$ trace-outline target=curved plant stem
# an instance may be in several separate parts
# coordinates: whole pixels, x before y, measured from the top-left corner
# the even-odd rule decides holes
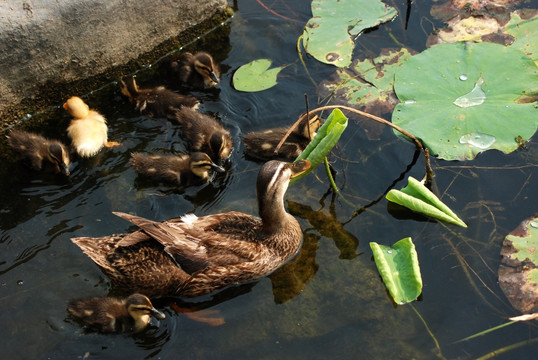
[[[354,206],[356,205],[347,200],[339,190],[335,183],[331,173],[327,157],[325,155],[324,160],[326,172],[330,182],[331,186],[335,192],[335,193],[339,195],[346,204],[352,207],[356,207]]]
[[[415,307],[411,303],[410,305],[411,307],[419,318],[423,324],[431,338],[432,338],[435,344],[437,351],[438,351],[437,356],[441,359],[446,359],[442,354],[440,346],[438,341],[435,336],[431,331],[426,322]]]
[[[309,71],[303,58],[301,50],[301,45],[303,37],[303,34],[302,34],[298,37],[296,45],[298,55],[301,62],[310,80],[317,89],[317,84],[314,80]]]
[[[506,323],[504,323],[502,324],[486,330],[480,332],[475,334],[459,340],[453,343],[459,343],[465,341],[467,341],[477,337],[485,335],[496,330],[500,329],[504,327],[518,322],[516,321],[510,321]]]
[[[259,4],[265,9],[276,16],[283,18],[283,19],[299,23],[302,23],[302,21],[301,21],[287,17],[278,13],[271,9],[260,0],[257,0],[258,4]]]
[[[527,345],[531,344],[537,341],[538,341],[538,338],[534,338],[532,339],[526,340],[507,346],[493,351],[487,354],[476,359],[477,360],[485,360],[490,359],[496,356],[511,350]]]

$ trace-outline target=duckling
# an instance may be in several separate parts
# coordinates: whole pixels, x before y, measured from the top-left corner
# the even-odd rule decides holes
[[[8,143],[14,150],[20,154],[23,159],[27,160],[32,168],[39,171],[43,170],[63,174],[69,177],[70,173],[69,169],[70,161],[69,152],[64,144],[56,140],[49,140],[38,134],[17,130],[13,130],[8,137]]]
[[[142,330],[149,324],[151,315],[158,319],[163,319],[167,316],[161,312],[155,309],[149,299],[144,295],[136,293],[124,299],[109,297],[97,297],[86,299],[73,300],[69,302],[67,309],[69,313],[87,323],[102,332],[108,333],[119,332],[138,332]]]
[[[148,178],[165,183],[187,186],[198,183],[202,180],[209,182],[209,171],[224,172],[225,169],[213,163],[206,153],[196,152],[190,155],[175,156],[171,155],[143,155],[139,153],[135,153],[131,155],[130,163],[139,174]]]
[[[167,89],[163,86],[153,88],[141,89],[137,86],[134,76],[126,76],[121,81],[121,90],[122,94],[129,98],[130,102],[134,104],[139,111],[155,117],[166,117],[172,115],[174,111],[184,106],[197,109],[199,105],[199,100],[192,96],[186,96],[179,94]]]
[[[302,230],[296,219],[285,210],[284,198],[290,179],[306,171],[310,166],[308,159],[290,163],[272,160],[262,166],[258,175],[256,189],[259,213],[260,217],[234,211],[200,217],[190,214],[160,223],[132,215],[115,212],[114,214],[138,226],[141,230],[128,234],[116,234],[98,238],[80,237],[70,239],[87,255],[118,285],[136,291],[143,292],[149,296],[173,296],[192,297],[207,294],[231,285],[253,280],[269,274],[296,254],[302,242]]]
[[[212,117],[201,113],[190,108],[183,107],[175,113],[175,118],[182,128],[183,135],[188,142],[190,142],[191,148],[194,151],[207,153],[216,164],[230,156],[233,146],[231,135],[225,128]]]
[[[173,61],[170,65],[173,71],[179,75],[179,79],[181,83],[200,89],[212,87],[219,83],[220,72],[211,55],[205,52],[198,52],[194,54],[187,52],[181,54],[177,60]]]
[[[306,118],[292,131],[290,135],[282,145],[276,155],[274,152],[275,148],[288,131],[290,127],[284,127],[255,132],[251,132],[244,135],[244,141],[247,152],[262,158],[271,158],[278,157],[290,159],[294,159],[301,154],[308,144],[314,137],[317,129],[320,125],[320,118],[316,115],[307,122]]]
[[[68,134],[77,153],[82,157],[90,157],[96,154],[103,146],[110,147],[120,145],[115,142],[107,142],[107,132],[108,130],[105,118],[96,111],[90,110],[87,104],[79,97],[73,96],[63,104],[63,108],[68,111],[73,118],[67,130]]]

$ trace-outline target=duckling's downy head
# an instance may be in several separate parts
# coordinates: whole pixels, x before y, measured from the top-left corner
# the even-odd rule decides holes
[[[189,163],[190,169],[192,173],[201,178],[205,180],[209,179],[209,171],[213,170],[214,171],[221,173],[226,170],[220,166],[216,165],[206,153],[198,152],[194,152],[191,156]]]
[[[214,86],[220,82],[219,77],[219,71],[212,58],[208,53],[200,52],[195,54],[194,63],[193,63],[195,71],[199,73],[204,79],[205,86],[209,87]]]
[[[75,118],[84,118],[88,116],[89,112],[89,107],[80,97],[74,96],[70,98],[63,104],[63,108],[69,112],[69,114]]]
[[[152,316],[158,319],[163,319],[167,316],[163,313],[154,308],[150,300],[144,295],[136,293],[129,296],[126,300],[126,307],[129,314],[135,321],[135,331],[139,331],[146,327],[150,320],[151,316]]]
[[[218,155],[218,159],[221,160],[227,159],[229,157],[233,147],[232,140],[229,133],[225,132],[217,131],[211,135],[209,142],[209,146],[212,153]]]
[[[315,115],[307,120],[306,122],[306,119],[300,123],[297,129],[297,130],[299,134],[307,139],[308,139],[312,140],[316,134],[317,129],[318,129],[321,124],[320,118],[316,115]]]
[[[132,76],[124,76],[120,81],[120,87],[121,93],[130,99],[131,99],[138,94],[139,90],[134,77]]]
[[[70,162],[69,154],[63,145],[57,142],[54,142],[49,145],[49,152],[48,157],[51,163],[54,164],[56,171],[65,175],[69,176],[70,174],[69,168]]]

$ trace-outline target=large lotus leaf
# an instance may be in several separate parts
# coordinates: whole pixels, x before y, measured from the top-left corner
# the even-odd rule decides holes
[[[501,263],[499,267],[499,283],[501,288],[513,306],[523,313],[527,313],[538,312],[538,214],[524,221],[504,239],[501,251]]]
[[[394,300],[398,304],[403,304],[408,303],[416,299],[422,291],[422,281],[417,253],[414,245],[410,237],[399,240],[391,247],[380,245],[374,242],[370,242],[370,246],[372,250],[377,268],[386,286]]]
[[[334,65],[338,67],[345,67],[350,65],[354,44],[354,38],[364,30],[393,19],[397,14],[397,10],[377,0],[348,0],[344,1],[334,0],[313,0],[311,5],[313,17],[309,20],[304,29],[303,38],[305,50],[321,62]]]
[[[297,157],[295,161],[306,159],[310,161],[311,165],[309,169],[303,173],[295,177],[290,181],[290,185],[310,173],[328,154],[338,141],[341,135],[347,126],[348,120],[344,114],[338,109],[334,109],[330,114],[325,122],[318,130],[316,134],[302,153]]]
[[[399,67],[412,56],[406,48],[395,50],[388,50],[373,60],[369,59],[352,64],[350,68],[336,70],[331,81],[325,81],[320,84],[320,92],[322,92],[322,96],[331,93],[335,96],[332,102],[353,107],[361,107],[367,112],[380,114],[392,111],[397,102],[393,89],[394,79],[394,75]]]
[[[391,121],[422,140],[432,153],[444,159],[451,160],[473,159],[479,152],[489,149],[496,149],[508,153],[518,148],[520,142],[528,140],[536,131],[538,120],[535,103],[519,103],[518,99],[538,93],[538,71],[533,61],[517,49],[490,43],[455,43],[437,45],[409,59],[396,73],[394,88],[401,103],[396,106]],[[398,136],[403,135],[395,131]]]
[[[266,59],[257,59],[238,68],[233,77],[233,83],[236,90],[248,92],[254,92],[267,89],[277,84],[277,75],[285,66],[269,69],[272,60]]]
[[[534,15],[532,18],[526,19],[522,19],[518,11],[511,14],[511,19],[505,26],[505,32],[511,35],[516,39],[511,46],[519,49],[524,52],[535,61],[538,61],[538,15]]]

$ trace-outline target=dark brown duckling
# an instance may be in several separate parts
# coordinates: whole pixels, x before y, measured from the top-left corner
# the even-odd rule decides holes
[[[69,302],[67,309],[69,313],[85,322],[98,330],[106,333],[123,332],[138,332],[142,330],[149,324],[151,315],[158,319],[163,319],[167,316],[161,312],[155,309],[149,299],[144,295],[136,293],[131,295],[125,299],[109,297],[98,297],[86,299],[73,300]]]
[[[195,97],[178,94],[162,86],[152,88],[140,89],[137,85],[134,76],[125,76],[121,81],[121,90],[122,94],[129,98],[130,102],[134,104],[139,111],[153,117],[166,117],[173,116],[175,110],[179,109],[183,106],[195,109],[199,107],[199,101]]]
[[[139,153],[135,153],[131,155],[130,163],[139,174],[147,178],[160,182],[184,186],[187,186],[199,183],[203,181],[209,182],[209,171],[224,172],[225,169],[213,163],[211,159],[207,154],[200,152],[196,152],[189,155],[183,155],[179,156],[171,155],[143,155]]]
[[[207,294],[230,285],[251,281],[270,274],[296,254],[301,246],[303,235],[299,222],[285,210],[284,198],[290,179],[306,171],[311,163],[307,160],[288,163],[272,160],[262,166],[258,175],[256,189],[259,217],[236,211],[214,214],[198,217],[192,214],[162,222],[157,222],[124,213],[113,213],[138,226],[141,230],[128,234],[115,234],[97,238],[81,237],[70,239],[87,255],[118,285],[153,296],[177,296],[192,297]]]
[[[182,129],[183,136],[190,144],[192,150],[198,152],[204,152],[208,154],[215,163],[219,163],[230,156],[233,146],[232,138],[229,132],[218,122],[212,117],[201,113],[190,108],[183,107],[175,113],[175,118]]]
[[[320,120],[318,116],[314,116],[307,122],[306,118],[292,131],[290,135],[282,145],[277,155],[274,152],[275,148],[288,131],[290,127],[283,127],[248,133],[244,135],[244,142],[248,153],[260,158],[272,158],[277,157],[290,159],[294,159],[299,156],[316,134],[316,131],[320,125]]]
[[[69,176],[70,172],[69,170],[70,160],[69,153],[66,146],[57,140],[49,140],[38,134],[17,130],[13,130],[7,138],[9,144],[14,150],[20,154],[23,159],[27,160],[33,169],[41,171],[41,170],[59,173]]]
[[[219,83],[220,72],[211,55],[205,52],[198,52],[194,54],[187,52],[180,54],[177,60],[173,61],[170,65],[173,71],[177,73],[181,83],[192,87],[200,89],[212,87]]]

